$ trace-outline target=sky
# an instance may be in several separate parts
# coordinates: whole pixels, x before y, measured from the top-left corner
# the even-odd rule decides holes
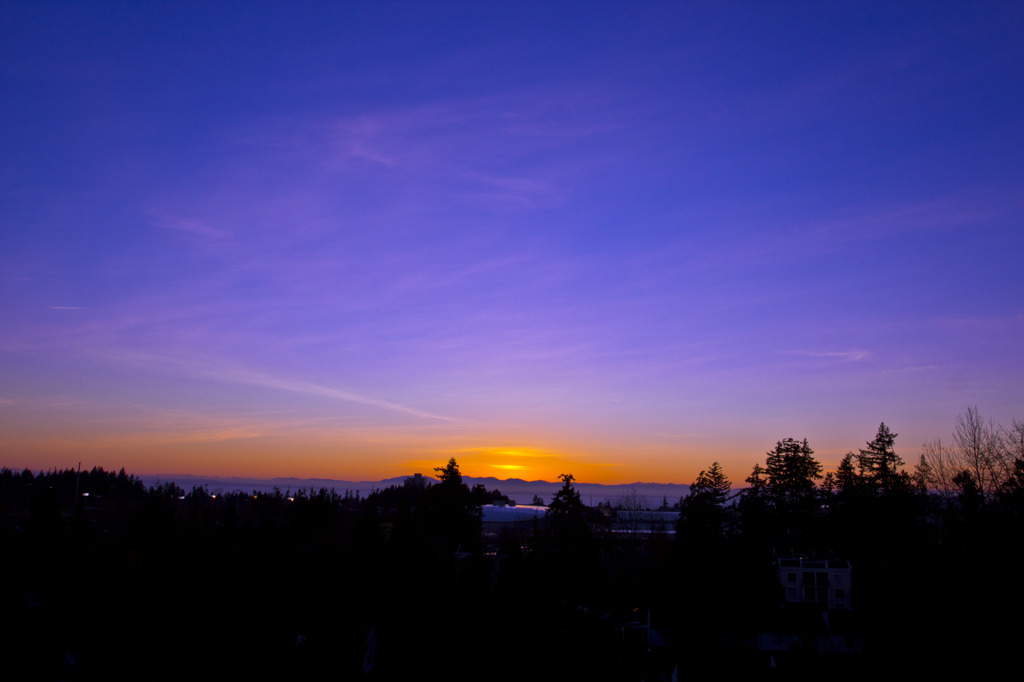
[[[927,439],[946,437],[968,404],[999,424],[1024,417],[1024,9],[1021,3],[514,2],[96,3],[0,3],[0,465],[16,468],[99,466],[139,473],[380,479],[439,467],[454,456],[466,475],[554,480],[561,472],[592,483],[689,482],[716,460],[735,484],[783,437],[806,438],[826,469],[873,438],[882,421],[898,434],[896,450],[911,465]]]

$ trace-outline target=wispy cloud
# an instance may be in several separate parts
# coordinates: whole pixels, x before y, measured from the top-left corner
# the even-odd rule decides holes
[[[446,421],[457,421],[452,418],[435,414],[396,403],[333,388],[305,382],[279,379],[258,374],[218,371],[214,371],[210,375],[232,381],[276,388],[297,393],[322,396],[344,401],[372,406],[408,414],[419,418]]]
[[[940,369],[940,365],[925,365],[901,367],[883,370],[881,374],[892,374],[913,373],[930,371]]]
[[[246,385],[261,386],[307,395],[326,397],[332,399],[381,408],[387,410],[403,413],[424,419],[454,422],[459,420],[393,402],[313,383],[279,378],[256,372],[238,369],[219,369],[192,361],[181,360],[174,358],[143,353],[130,353],[116,356],[122,360],[129,358],[138,364],[161,366],[184,372],[194,377],[205,378]]]
[[[204,425],[187,430],[172,430],[168,431],[156,430],[130,432],[109,437],[109,442],[122,447],[129,445],[156,444],[160,445],[201,444],[217,443],[228,441],[262,438],[268,436],[268,430],[258,425]]]
[[[11,406],[16,405],[32,410],[87,410],[95,406],[95,402],[65,395],[56,395],[43,397],[20,397],[16,399],[0,399],[0,404],[5,404]]]
[[[893,234],[904,232],[923,232],[954,228],[974,228],[988,221],[1019,213],[1022,201],[1017,196],[996,194],[985,196],[974,193],[965,193],[958,196],[935,197],[880,206],[852,207],[839,211],[832,217],[806,224],[800,234],[806,235],[817,234],[820,238],[834,241],[838,235],[845,241],[860,241],[891,238]]]
[[[445,195],[513,200],[530,209],[561,195],[581,174],[593,171],[593,156],[605,147],[587,142],[631,127],[626,119],[636,115],[603,99],[601,94],[583,89],[569,90],[507,92],[500,95],[443,99],[409,106],[371,110],[352,116],[310,122],[272,122],[279,133],[276,142],[273,134],[261,131],[238,138],[256,142],[260,149],[290,161],[302,158],[305,172],[318,168],[334,173],[362,173],[370,163],[402,179],[400,183],[387,183],[391,190],[409,194],[431,187],[420,199]],[[579,147],[587,151],[587,160],[568,151]]]
[[[801,357],[834,359],[844,362],[861,362],[873,359],[873,355],[870,351],[857,349],[842,351],[784,351],[783,353],[787,355],[792,355]]]
[[[230,231],[210,226],[205,222],[197,219],[163,216],[156,217],[156,225],[164,229],[173,230],[188,233],[192,235],[206,239],[211,239],[220,240],[229,239],[234,236]]]
[[[364,116],[339,122],[333,126],[332,138],[337,150],[335,162],[339,166],[358,160],[368,161],[390,167],[395,165],[394,155],[384,151],[390,137],[394,136],[397,131],[387,121]]]
[[[549,458],[555,456],[551,453],[527,448],[507,448],[479,446],[481,447],[470,447],[457,449],[453,452],[482,455],[494,457],[527,458]]]
[[[955,331],[962,331],[991,334],[1018,329],[1024,326],[1024,311],[1015,310],[1008,314],[987,316],[946,316],[935,320],[936,326]]]

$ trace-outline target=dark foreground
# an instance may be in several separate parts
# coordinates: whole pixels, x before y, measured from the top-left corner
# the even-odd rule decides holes
[[[1022,490],[986,499],[967,491],[952,499],[909,486],[883,490],[867,485],[791,498],[755,491],[723,505],[713,498],[683,500],[676,534],[652,534],[620,523],[627,510],[584,508],[568,479],[543,522],[500,528],[483,528],[478,504],[501,499],[499,494],[465,488],[452,461],[434,486],[393,488],[364,499],[323,490],[212,496],[201,488],[185,493],[172,484],[147,489],[133,477],[101,471],[0,472],[4,589],[0,607],[8,626],[0,678],[83,680],[225,677],[231,679],[400,679],[440,672],[448,679],[669,679],[674,669],[682,680],[746,672],[753,676],[840,678],[886,670],[920,674],[961,670],[982,673],[1013,665],[1019,639]],[[843,593],[852,609],[787,602],[777,559],[794,555],[851,564],[852,582]]]

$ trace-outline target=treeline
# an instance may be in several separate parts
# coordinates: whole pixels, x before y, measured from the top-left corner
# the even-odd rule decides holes
[[[897,452],[896,435],[883,423],[872,439],[826,474],[807,440],[781,439],[751,471],[738,495],[717,462],[703,470],[680,502],[675,534],[614,531],[613,509],[586,507],[567,473],[544,518],[500,528],[484,527],[481,505],[507,498],[498,491],[466,486],[454,459],[436,468],[434,484],[395,486],[367,495],[329,490],[217,493],[167,482],[149,487],[125,472],[54,470],[37,474],[0,469],[0,509],[3,513],[2,611],[14,628],[0,674],[4,679],[166,679],[197,673],[263,679],[323,675],[344,679],[397,679],[439,670],[449,679],[591,678],[596,679],[662,679],[678,668],[679,676],[706,677],[726,670],[865,673],[880,666],[924,673],[968,665],[978,672],[1006,662],[1016,635],[998,616],[1019,612],[1022,600],[1015,588],[1024,520],[1024,457],[1013,452],[1013,430],[983,423],[989,458],[1010,456],[1009,465],[983,464],[984,478],[967,465],[951,475],[935,468],[963,465],[967,441],[954,440],[938,461],[928,453],[909,472]],[[850,610],[829,612],[820,604],[786,604],[777,563],[787,556],[851,563]],[[845,644],[833,650],[820,646],[837,638]],[[974,424],[974,408],[961,419]]]
[[[678,603],[700,613],[727,614],[733,621],[751,616],[751,628],[768,611],[746,608],[757,600],[778,599],[774,577],[759,584],[745,568],[769,557],[797,556],[848,561],[853,565],[853,612],[831,620],[831,631],[864,638],[864,649],[849,665],[878,664],[909,671],[994,670],[1009,664],[1016,629],[1008,626],[1005,615],[1019,613],[1024,601],[1013,586],[1022,558],[1024,531],[1024,424],[1015,420],[1009,429],[982,420],[973,406],[956,420],[951,446],[929,443],[910,471],[895,448],[896,436],[884,422],[866,446],[845,456],[834,472],[824,473],[807,440],[779,440],[744,480],[746,486],[736,494],[718,462],[701,471],[681,505],[675,542],[681,581],[702,586]],[[704,638],[707,624],[697,619],[679,625],[696,651],[716,648]],[[713,632],[734,631],[732,626],[719,623]]]
[[[0,666],[1,679],[167,679],[193,675],[282,679],[323,674],[344,679],[364,676],[364,663],[371,678],[385,679],[427,666],[440,637],[456,636],[479,643],[460,654],[460,661],[485,660],[491,640],[480,626],[498,614],[489,606],[498,537],[483,534],[481,505],[510,500],[499,491],[465,486],[455,460],[439,468],[433,485],[392,486],[367,495],[326,489],[213,493],[203,486],[186,491],[171,481],[147,487],[124,471],[57,469],[41,472],[0,470],[0,504],[4,560],[0,565],[0,608],[14,628]]]
[[[1017,516],[1024,500],[1024,422],[1015,420],[1010,429],[983,422],[974,406],[957,418],[952,446],[946,447],[938,440],[926,443],[917,464],[909,472],[895,449],[896,436],[884,422],[864,449],[844,455],[835,471],[825,474],[807,440],[785,438],[767,453],[764,465],[756,464],[738,495],[731,497],[732,485],[717,461],[700,473],[682,502],[677,530],[681,536],[755,536],[776,546],[787,543],[802,547],[834,542],[818,526],[850,505],[891,513],[900,507],[904,513],[942,533],[984,508],[990,516]]]

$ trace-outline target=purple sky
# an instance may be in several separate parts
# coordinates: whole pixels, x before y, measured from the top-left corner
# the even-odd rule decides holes
[[[688,481],[717,458],[737,483],[779,438],[807,438],[827,467],[872,438],[882,420],[898,433],[897,450],[909,463],[970,404],[1002,424],[1024,416],[1024,6],[1020,3],[83,3],[7,2],[0,15],[0,466],[124,466],[134,472],[375,478],[425,471],[455,455],[467,475],[553,479],[561,471],[594,482]]]

